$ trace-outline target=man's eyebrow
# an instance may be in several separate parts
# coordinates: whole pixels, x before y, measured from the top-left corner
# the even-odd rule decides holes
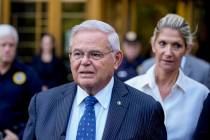
[[[77,48],[71,51],[83,51]]]

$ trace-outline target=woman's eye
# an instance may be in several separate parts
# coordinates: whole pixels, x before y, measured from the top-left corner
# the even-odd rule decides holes
[[[176,49],[182,48],[182,45],[178,44],[180,43],[175,43],[174,46]]]
[[[165,46],[166,44],[166,42],[162,41],[160,41],[159,44],[161,46]]]

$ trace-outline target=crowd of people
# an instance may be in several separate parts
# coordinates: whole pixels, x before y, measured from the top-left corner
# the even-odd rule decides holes
[[[119,36],[112,26],[104,22],[97,20],[87,20],[73,27],[69,39],[69,62],[73,81],[68,84],[67,75],[70,73],[64,65],[62,60],[55,55],[55,50],[56,44],[54,36],[48,33],[43,34],[41,38],[39,54],[34,56],[30,64],[25,64],[17,59],[17,49],[19,38],[17,31],[13,26],[6,24],[0,24],[0,140],[78,140],[120,140],[124,139],[143,140],[210,140],[210,65],[209,63],[190,54],[193,44],[194,35],[191,31],[189,25],[184,18],[176,14],[167,14],[158,21],[151,38],[151,49],[154,56],[148,59],[144,58],[142,53],[143,49],[143,45],[137,33],[129,30],[124,36],[121,49]]]
[[[13,26],[5,24],[1,24],[0,27],[0,105],[0,140],[4,139],[5,140],[18,140],[22,139],[24,129],[26,125],[28,118],[28,109],[29,103],[33,95],[39,92],[59,85],[67,81],[67,71],[62,62],[62,61],[57,58],[54,53],[55,41],[54,37],[49,34],[44,34],[41,39],[40,50],[40,55],[34,56],[33,60],[29,66],[21,62],[17,58],[17,49],[19,38],[17,31]]]

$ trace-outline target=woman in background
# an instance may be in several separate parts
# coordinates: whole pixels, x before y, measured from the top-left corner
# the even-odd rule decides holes
[[[57,86],[65,82],[66,82],[67,76],[67,71],[62,61],[55,56],[55,37],[48,33],[46,33],[42,36],[40,46],[40,54],[35,56],[34,57],[32,61],[32,65],[39,75],[43,83],[42,90],[46,90],[53,87]]]

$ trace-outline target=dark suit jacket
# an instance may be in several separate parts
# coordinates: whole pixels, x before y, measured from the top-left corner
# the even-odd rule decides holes
[[[210,140],[210,94],[208,94],[208,96],[205,101],[204,104],[203,109],[200,116],[197,127],[195,133],[195,140]]]
[[[161,105],[151,97],[127,85],[116,79],[115,79],[109,110],[105,127],[103,135],[103,140],[157,140],[163,140],[167,139],[166,130],[164,124],[164,114]],[[73,83],[67,84],[54,88],[42,93],[36,94],[32,99],[29,108],[29,113],[30,117],[24,133],[24,137],[23,140],[31,140],[35,139],[40,140],[65,140],[66,132],[69,118],[76,91],[76,85],[73,81]],[[118,105],[117,101],[121,101],[122,105]]]
[[[201,59],[191,55],[187,55],[186,57],[186,61],[184,66],[183,71],[186,75],[199,82],[203,84],[209,88],[210,90],[210,64],[207,62]]]

